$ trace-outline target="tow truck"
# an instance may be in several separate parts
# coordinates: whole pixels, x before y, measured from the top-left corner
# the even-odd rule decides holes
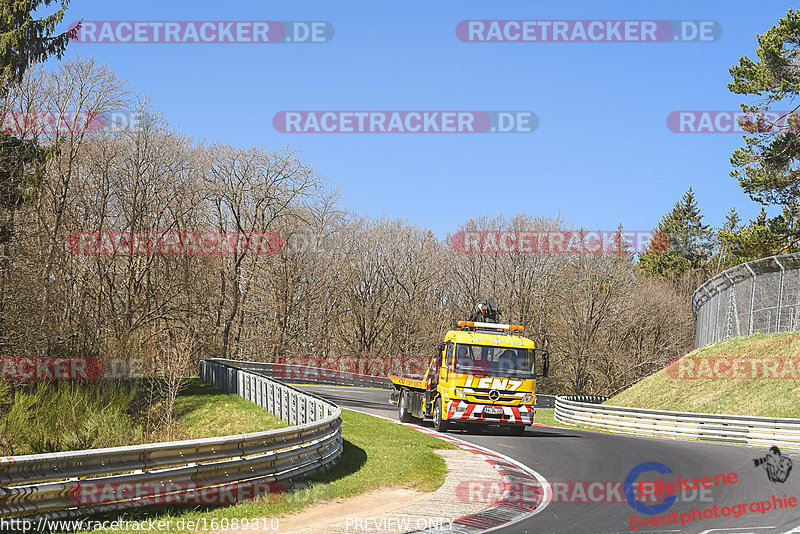
[[[510,428],[513,435],[522,435],[526,426],[533,424],[535,409],[535,382],[537,377],[546,377],[549,373],[549,352],[536,348],[533,341],[522,336],[524,326],[494,322],[500,314],[492,299],[488,299],[489,306],[482,304],[485,314],[478,314],[484,321],[457,321],[459,329],[447,331],[443,342],[437,345],[423,377],[389,376],[392,386],[389,403],[398,405],[398,417],[401,422],[412,422],[431,417],[436,431],[441,432],[458,427],[469,429],[476,426],[496,425]]]

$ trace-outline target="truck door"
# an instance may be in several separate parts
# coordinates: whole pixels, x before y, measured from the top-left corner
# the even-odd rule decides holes
[[[444,348],[444,343],[439,343],[433,357],[430,362],[427,374],[426,389],[426,401],[429,406],[432,406],[433,400],[436,395],[439,379],[439,375],[442,363],[442,352]]]
[[[452,342],[447,342],[443,354],[443,365],[441,369],[440,379],[446,382],[449,382],[449,373],[454,370],[453,365],[454,346]]]

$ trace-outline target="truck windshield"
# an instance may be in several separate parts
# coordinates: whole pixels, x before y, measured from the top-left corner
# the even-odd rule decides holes
[[[535,359],[533,350],[479,345],[471,345],[457,344],[455,354],[455,370],[466,373],[499,376],[533,378],[535,371]]]

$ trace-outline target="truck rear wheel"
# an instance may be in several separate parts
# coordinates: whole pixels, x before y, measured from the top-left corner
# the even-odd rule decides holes
[[[413,421],[413,418],[406,408],[405,406],[407,394],[405,390],[401,391],[401,392],[398,404],[398,417],[401,422],[408,423]]]
[[[443,419],[442,414],[442,407],[441,398],[437,398],[434,409],[433,418],[434,427],[437,432],[441,432],[443,433],[447,432],[448,425],[447,421]]]

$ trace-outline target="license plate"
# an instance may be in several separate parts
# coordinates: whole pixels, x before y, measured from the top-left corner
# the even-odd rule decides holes
[[[487,407],[483,409],[486,414],[495,415],[501,414],[503,413],[503,409],[502,408],[494,407]]]

